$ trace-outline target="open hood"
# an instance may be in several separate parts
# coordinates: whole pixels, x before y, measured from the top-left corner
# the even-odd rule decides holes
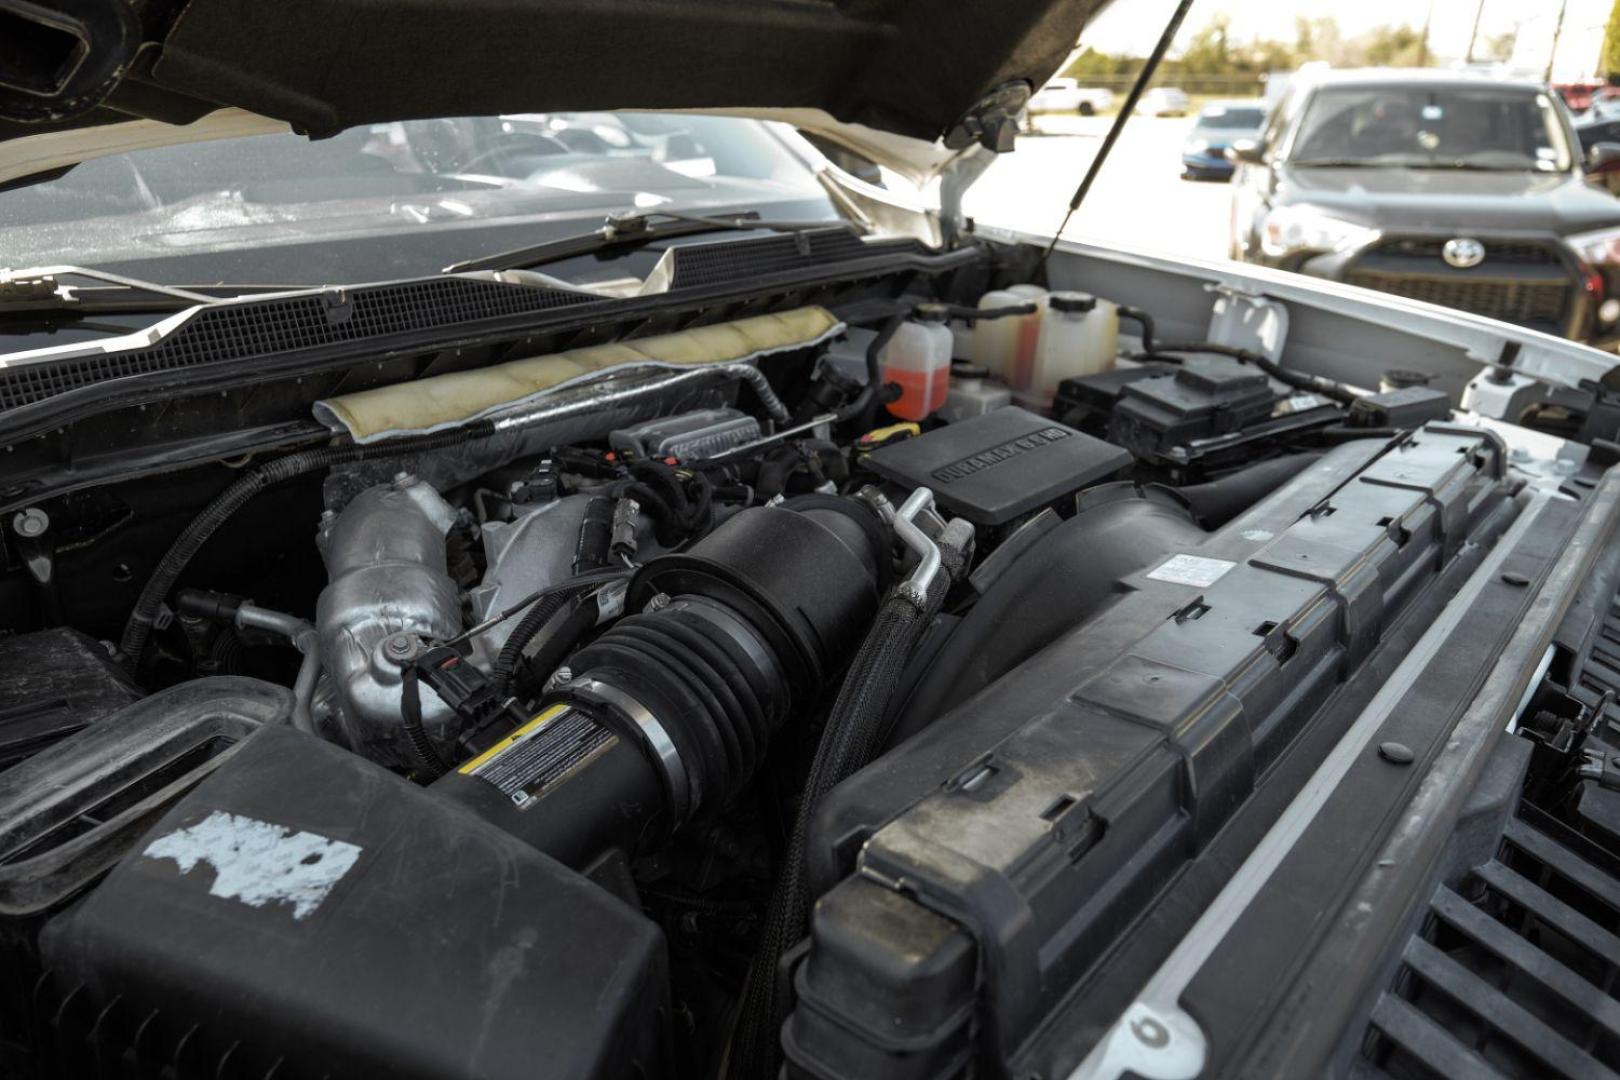
[[[1064,62],[1086,22],[1109,0],[945,0],[391,0],[255,3],[244,0],[53,0],[48,8],[20,0],[0,0],[0,34],[26,46],[0,51],[0,183],[124,148],[133,137],[149,146],[173,125],[175,141],[214,136],[195,123],[225,107],[238,134],[245,114],[319,138],[364,123],[446,116],[610,108],[721,111],[789,121],[834,139],[914,177],[935,171],[946,149],[1011,143],[1011,114]]]

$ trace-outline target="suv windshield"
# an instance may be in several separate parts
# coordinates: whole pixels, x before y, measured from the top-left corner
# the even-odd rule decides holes
[[[595,228],[609,211],[665,209],[704,213],[758,209],[764,217],[831,218],[837,215],[789,134],[754,120],[713,116],[602,112],[424,120],[363,126],[317,142],[291,134],[255,136],[148,149],[87,161],[56,178],[0,194],[0,261],[12,267],[64,263],[112,269],[157,281],[316,284],[430,274],[450,263]]]
[[[1196,126],[1208,130],[1258,130],[1263,124],[1265,117],[1265,109],[1258,107],[1230,106],[1213,105],[1208,107],[1199,115]]]
[[[1422,168],[1448,167],[1502,170],[1568,171],[1572,166],[1571,154],[1556,110],[1548,94],[1517,88],[1488,86],[1420,86],[1394,84],[1320,88],[1313,94],[1295,139],[1290,164],[1302,167],[1317,165],[1371,165]]]

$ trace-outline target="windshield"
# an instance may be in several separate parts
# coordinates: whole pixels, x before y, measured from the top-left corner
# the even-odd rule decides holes
[[[1290,163],[1297,166],[1357,164],[1422,168],[1446,167],[1522,171],[1569,171],[1573,161],[1555,108],[1548,94],[1521,89],[1489,86],[1418,86],[1393,84],[1376,86],[1321,88],[1314,93],[1298,130]]]
[[[13,267],[63,262],[109,269],[169,283],[323,284],[435,273],[449,263],[596,228],[609,211],[670,209],[704,213],[758,209],[764,217],[829,218],[836,216],[805,159],[792,148],[792,136],[758,121],[729,117],[607,112],[443,119],[369,125],[316,142],[293,134],[255,136],[150,149],[85,162],[55,179],[0,193],[0,262]]]
[[[1207,107],[1198,117],[1197,127],[1206,130],[1258,130],[1263,124],[1265,117],[1265,110],[1259,107],[1227,106],[1216,105]]]

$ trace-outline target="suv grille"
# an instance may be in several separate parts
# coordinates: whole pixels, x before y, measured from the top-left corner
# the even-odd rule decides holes
[[[1348,284],[1445,306],[1496,319],[1553,332],[1563,332],[1570,319],[1577,282],[1559,247],[1552,243],[1529,240],[1485,240],[1485,261],[1476,268],[1461,270],[1445,264],[1442,254],[1446,238],[1387,238],[1359,256],[1343,277]]]
[[[1520,806],[1520,816],[1511,818],[1496,858],[1479,867],[1455,889],[1442,884],[1431,899],[1423,930],[1408,941],[1394,989],[1383,994],[1374,1007],[1361,1075],[1398,1078],[1497,1076],[1568,1078],[1614,1077],[1620,1066],[1620,876],[1600,849],[1529,806]]]
[[[1556,250],[1545,243],[1529,241],[1497,240],[1485,242],[1487,266],[1508,263],[1562,267],[1563,262]],[[1443,238],[1399,238],[1380,242],[1373,250],[1376,254],[1418,259],[1427,259],[1439,263],[1447,240]]]
[[[1573,291],[1567,282],[1497,281],[1461,278],[1444,279],[1355,271],[1344,278],[1349,284],[1454,308],[1509,322],[1539,326],[1561,326]]]

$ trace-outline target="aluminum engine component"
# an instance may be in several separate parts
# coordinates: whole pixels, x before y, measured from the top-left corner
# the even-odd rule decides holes
[[[406,473],[388,484],[370,488],[354,498],[340,515],[324,520],[317,540],[331,579],[318,598],[316,618],[321,658],[334,692],[342,725],[354,750],[383,764],[418,765],[402,725],[402,665],[414,657],[419,638],[453,638],[462,628],[459,589],[447,573],[445,535],[457,514],[431,486]],[[443,745],[453,713],[425,687],[421,695],[423,725],[430,738]]]
[[[564,497],[541,505],[509,523],[490,521],[481,528],[488,569],[481,583],[469,592],[475,620],[480,620],[543,589],[556,585],[573,575],[583,525],[594,496],[581,494]],[[473,655],[487,666],[492,663],[518,622],[515,618],[489,628],[472,640]]]
[[[697,411],[653,420],[611,432],[610,443],[616,451],[638,458],[659,458],[670,457],[686,460],[711,456],[759,438],[762,430],[757,419],[734,408],[717,408]]]

